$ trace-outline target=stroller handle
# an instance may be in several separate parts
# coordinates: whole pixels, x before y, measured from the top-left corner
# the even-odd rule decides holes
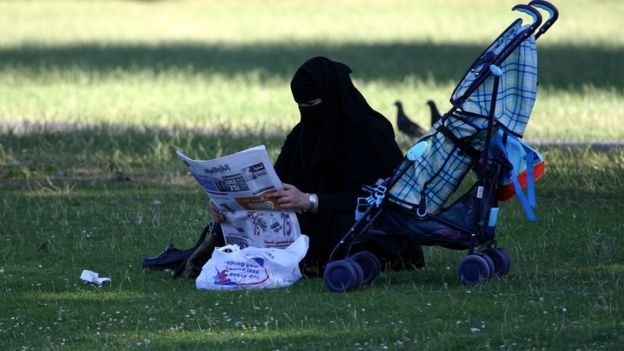
[[[546,1],[542,0],[534,0],[529,3],[530,6],[546,11],[549,15],[548,20],[539,28],[538,32],[535,36],[536,39],[546,32],[556,21],[558,19],[559,13],[556,7],[550,3]]]
[[[517,11],[522,12],[531,16],[533,20],[533,22],[530,26],[532,30],[530,31],[532,32],[540,26],[542,21],[542,17],[540,13],[534,8],[528,5],[520,4],[520,5],[513,6],[512,11]]]

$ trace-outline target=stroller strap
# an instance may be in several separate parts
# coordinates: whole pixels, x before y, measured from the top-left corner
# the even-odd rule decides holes
[[[400,212],[413,216],[417,215],[418,207],[406,201],[400,199],[391,195],[390,195],[385,203],[386,206],[391,209],[397,210]]]
[[[452,131],[442,124],[441,124],[436,127],[436,130],[443,134],[445,136],[455,145],[461,150],[461,152],[467,155],[473,159],[477,159],[480,155],[480,152],[475,149],[470,143],[470,142],[464,139],[461,139],[455,136]]]
[[[492,147],[503,155],[511,167],[501,181],[501,191],[498,198],[504,202],[515,194],[521,204],[530,222],[538,219],[532,210],[537,206],[535,194],[535,181],[540,178],[544,170],[544,158],[541,154],[524,143],[514,135],[500,132],[493,139]],[[526,187],[526,193],[523,191]]]

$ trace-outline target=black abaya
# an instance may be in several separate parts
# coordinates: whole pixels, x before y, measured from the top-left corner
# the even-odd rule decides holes
[[[303,192],[317,194],[319,201],[317,214],[306,213],[298,216],[302,232],[310,236],[310,249],[305,259],[306,265],[318,267],[326,263],[334,246],[354,222],[354,214],[357,197],[366,195],[361,190],[362,184],[373,184],[377,179],[388,177],[403,159],[402,153],[395,141],[393,128],[386,118],[371,108],[352,82],[349,75],[351,70],[345,65],[320,56],[306,61],[297,71],[291,82],[291,88],[295,101],[301,104],[319,98],[323,102],[314,106],[300,106],[301,120],[288,135],[275,164],[276,172],[283,182],[294,185]],[[399,252],[387,252],[390,260],[398,256]],[[384,252],[384,248],[372,249],[379,254]],[[416,254],[422,258],[419,246]]]

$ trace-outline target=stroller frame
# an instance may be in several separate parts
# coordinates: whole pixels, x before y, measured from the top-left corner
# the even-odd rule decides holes
[[[495,111],[500,80],[502,73],[499,66],[521,43],[532,35],[536,39],[546,32],[558,18],[558,12],[555,6],[543,0],[535,0],[526,5],[516,5],[511,9],[530,15],[533,21],[518,32],[496,57],[488,56],[490,47],[485,50],[471,66],[462,80],[471,72],[477,77],[461,95],[451,99],[452,106],[433,127],[451,141],[464,153],[470,156],[472,160],[470,166],[463,176],[476,166],[477,181],[471,188],[452,204],[443,208],[435,214],[426,213],[418,208],[408,209],[388,200],[385,193],[393,187],[408,170],[411,164],[417,157],[409,151],[401,164],[390,177],[378,181],[376,185],[362,187],[372,196],[358,199],[358,218],[332,251],[325,269],[324,280],[329,289],[336,292],[343,292],[372,282],[381,269],[378,258],[364,250],[350,256],[352,248],[360,235],[369,231],[388,205],[413,215],[419,220],[432,220],[466,234],[470,239],[467,245],[452,243],[420,241],[414,238],[419,244],[444,246],[453,249],[468,249],[468,256],[464,257],[458,269],[462,283],[469,285],[474,285],[493,276],[507,274],[510,264],[509,257],[505,251],[496,247],[494,227],[487,227],[491,208],[496,207],[498,201],[494,195],[498,187],[501,170],[511,168],[506,159],[491,156],[489,151],[495,128],[501,128],[510,133],[516,134],[495,120]],[[480,87],[488,78],[493,76],[492,96],[487,121],[484,151],[479,151],[455,136],[444,124],[448,117],[460,109],[466,99]],[[462,227],[440,216],[461,201],[472,196],[476,197],[476,230]],[[546,11],[550,17],[542,24],[542,17],[536,8]],[[518,17],[501,35],[505,34],[509,28],[522,21]],[[475,249],[480,246],[487,248],[481,253],[475,254]],[[340,252],[344,252],[346,259],[336,260]],[[360,206],[366,206],[366,211],[359,211]]]

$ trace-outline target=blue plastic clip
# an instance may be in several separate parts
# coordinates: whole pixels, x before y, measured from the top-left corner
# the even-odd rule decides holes
[[[488,225],[490,227],[495,227],[497,222],[499,212],[499,208],[494,208],[494,207],[490,209],[490,211]]]
[[[411,147],[407,152],[407,159],[411,161],[415,161],[419,158],[425,153],[428,148],[428,144],[427,141],[420,141]]]
[[[358,197],[357,199],[357,203],[355,211],[355,220],[357,221],[364,217],[364,216],[368,210],[374,202],[374,200],[372,196],[367,196],[369,197]]]
[[[492,63],[489,67],[489,68],[492,73],[493,74],[498,77],[502,76],[503,73],[501,68],[493,64]]]
[[[381,204],[385,196],[387,189],[385,186],[381,185],[377,185],[375,189],[375,193],[374,194],[375,200],[374,200],[376,207],[380,207]]]

